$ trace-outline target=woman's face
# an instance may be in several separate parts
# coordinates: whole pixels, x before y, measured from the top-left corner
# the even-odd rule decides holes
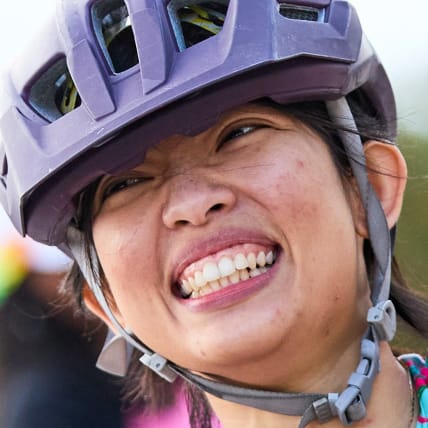
[[[355,232],[357,198],[341,180],[326,144],[313,132],[301,123],[265,106],[247,105],[226,114],[210,129],[194,137],[172,136],[149,151],[143,164],[119,177],[104,177],[97,193],[97,210],[93,232],[96,249],[124,326],[130,329],[149,347],[170,360],[193,370],[224,376],[241,382],[276,387],[278,383],[292,385],[306,377],[308,365],[318,364],[319,368],[345,363],[359,346],[369,300],[362,251],[362,239]]]

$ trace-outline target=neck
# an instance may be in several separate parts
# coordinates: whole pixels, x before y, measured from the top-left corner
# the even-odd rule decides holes
[[[393,426],[399,428],[408,428],[414,424],[410,424],[411,408],[411,399],[407,373],[396,360],[392,353],[388,344],[381,342],[380,347],[381,369],[374,383],[371,399],[368,405],[366,417],[361,421],[353,424],[353,428],[389,428]],[[223,428],[236,428],[244,426],[248,428],[257,428],[265,426],[272,428],[296,428],[301,418],[276,414],[236,404],[207,395],[209,401],[214,411],[222,424]],[[316,422],[309,424],[306,428],[344,428],[339,419],[334,419],[322,425]]]

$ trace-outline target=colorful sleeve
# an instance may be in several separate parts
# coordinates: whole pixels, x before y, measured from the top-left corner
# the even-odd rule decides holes
[[[400,358],[408,367],[414,383],[416,393],[419,403],[419,413],[416,428],[428,428],[428,355],[425,361],[419,356],[415,354],[411,354],[403,356]]]

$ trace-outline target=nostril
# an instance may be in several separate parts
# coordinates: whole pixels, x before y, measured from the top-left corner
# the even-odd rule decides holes
[[[211,207],[209,211],[219,211],[223,209],[224,208],[224,204],[223,204],[220,203],[216,204]]]
[[[181,174],[173,177],[168,194],[162,208],[162,220],[167,228],[182,228],[190,225],[195,226],[205,225],[219,215],[226,214],[235,205],[235,193],[226,186],[214,184],[209,182],[203,177],[197,177],[187,174]]]
[[[178,219],[174,221],[174,225],[179,227],[181,226],[185,226],[189,224],[203,224],[208,220],[206,216],[209,214],[207,213],[222,211],[225,207],[226,205],[222,203],[218,203],[213,205],[207,210],[209,211],[202,211],[198,214],[202,214],[204,215],[200,218],[196,211],[193,211],[192,217],[191,221],[184,218],[178,218]]]

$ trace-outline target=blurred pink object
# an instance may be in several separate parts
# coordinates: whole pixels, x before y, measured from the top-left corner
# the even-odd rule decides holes
[[[126,428],[191,428],[189,422],[188,413],[184,394],[179,394],[175,404],[170,408],[159,414],[133,413],[128,416],[125,425]],[[212,428],[222,428],[222,427],[218,420],[214,417],[212,421]]]

